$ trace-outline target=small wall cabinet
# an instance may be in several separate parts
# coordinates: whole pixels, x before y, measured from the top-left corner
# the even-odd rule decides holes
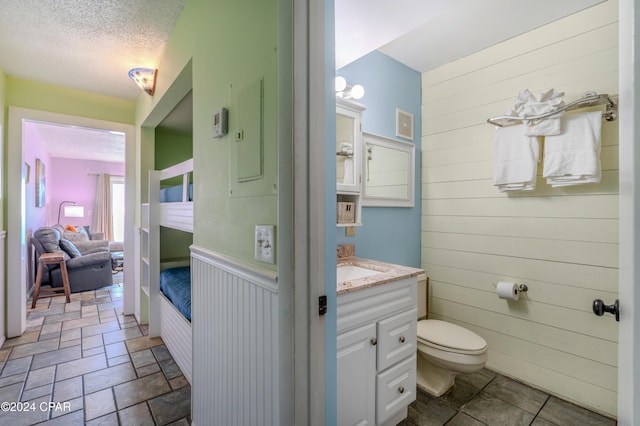
[[[351,226],[361,224],[361,208],[360,197],[362,185],[362,123],[362,113],[365,109],[365,105],[336,96],[336,188],[338,196],[337,203],[344,202],[354,203],[351,207],[353,214],[353,221],[349,222],[337,220],[338,226]],[[337,213],[339,218],[341,210],[345,206],[338,205]]]
[[[338,425],[396,425],[406,417],[408,405],[416,399],[417,306],[417,279],[413,277],[341,295],[337,299],[337,373]]]

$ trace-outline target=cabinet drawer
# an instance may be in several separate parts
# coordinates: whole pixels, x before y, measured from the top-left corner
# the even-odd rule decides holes
[[[416,353],[411,357],[386,371],[377,375],[376,385],[377,391],[377,401],[376,408],[377,424],[381,424],[400,410],[405,408],[416,399]]]
[[[378,338],[377,367],[378,371],[382,371],[408,356],[415,355],[417,348],[416,336],[417,330],[417,309],[414,308],[382,320],[378,322],[377,334]]]

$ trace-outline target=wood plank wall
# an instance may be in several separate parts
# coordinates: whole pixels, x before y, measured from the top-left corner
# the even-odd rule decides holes
[[[598,297],[611,304],[617,297],[618,261],[618,123],[604,123],[602,135],[602,183],[558,189],[551,188],[539,174],[535,192],[502,194],[492,185],[493,129],[485,120],[510,108],[519,92],[528,87],[534,94],[553,88],[565,92],[565,101],[575,100],[588,90],[618,95],[618,2],[608,1],[439,68],[423,75],[422,264],[430,278],[430,317],[458,323],[482,335],[489,344],[489,368],[610,416],[616,414],[618,325],[610,315],[600,318],[591,313],[591,302]],[[526,282],[530,291],[518,302],[498,299],[494,284],[499,281]]]

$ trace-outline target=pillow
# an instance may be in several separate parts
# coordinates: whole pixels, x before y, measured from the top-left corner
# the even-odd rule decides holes
[[[89,236],[84,232],[84,228],[77,228],[77,232],[75,232],[65,231],[61,237],[70,241],[73,242],[89,241]]]
[[[75,232],[73,233],[78,232],[77,228],[75,226],[71,225],[67,225],[65,228],[66,231]]]
[[[80,257],[82,255],[81,254],[74,244],[70,241],[65,239],[61,239],[59,243],[63,251],[68,254],[70,258]]]

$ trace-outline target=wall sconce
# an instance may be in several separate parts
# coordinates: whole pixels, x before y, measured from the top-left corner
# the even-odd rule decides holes
[[[156,83],[157,69],[143,68],[133,68],[128,73],[130,78],[145,92],[152,97],[154,95]]]
[[[365,91],[363,85],[356,85],[352,86],[347,84],[346,78],[339,76],[335,76],[335,87],[336,95],[342,97],[346,99],[353,99],[357,100],[363,98]]]
[[[65,206],[64,211],[64,217],[84,217],[84,207],[79,205],[74,201],[62,201],[59,205],[58,218],[57,223],[60,224],[60,219],[62,207],[65,204],[73,204],[70,206]]]

